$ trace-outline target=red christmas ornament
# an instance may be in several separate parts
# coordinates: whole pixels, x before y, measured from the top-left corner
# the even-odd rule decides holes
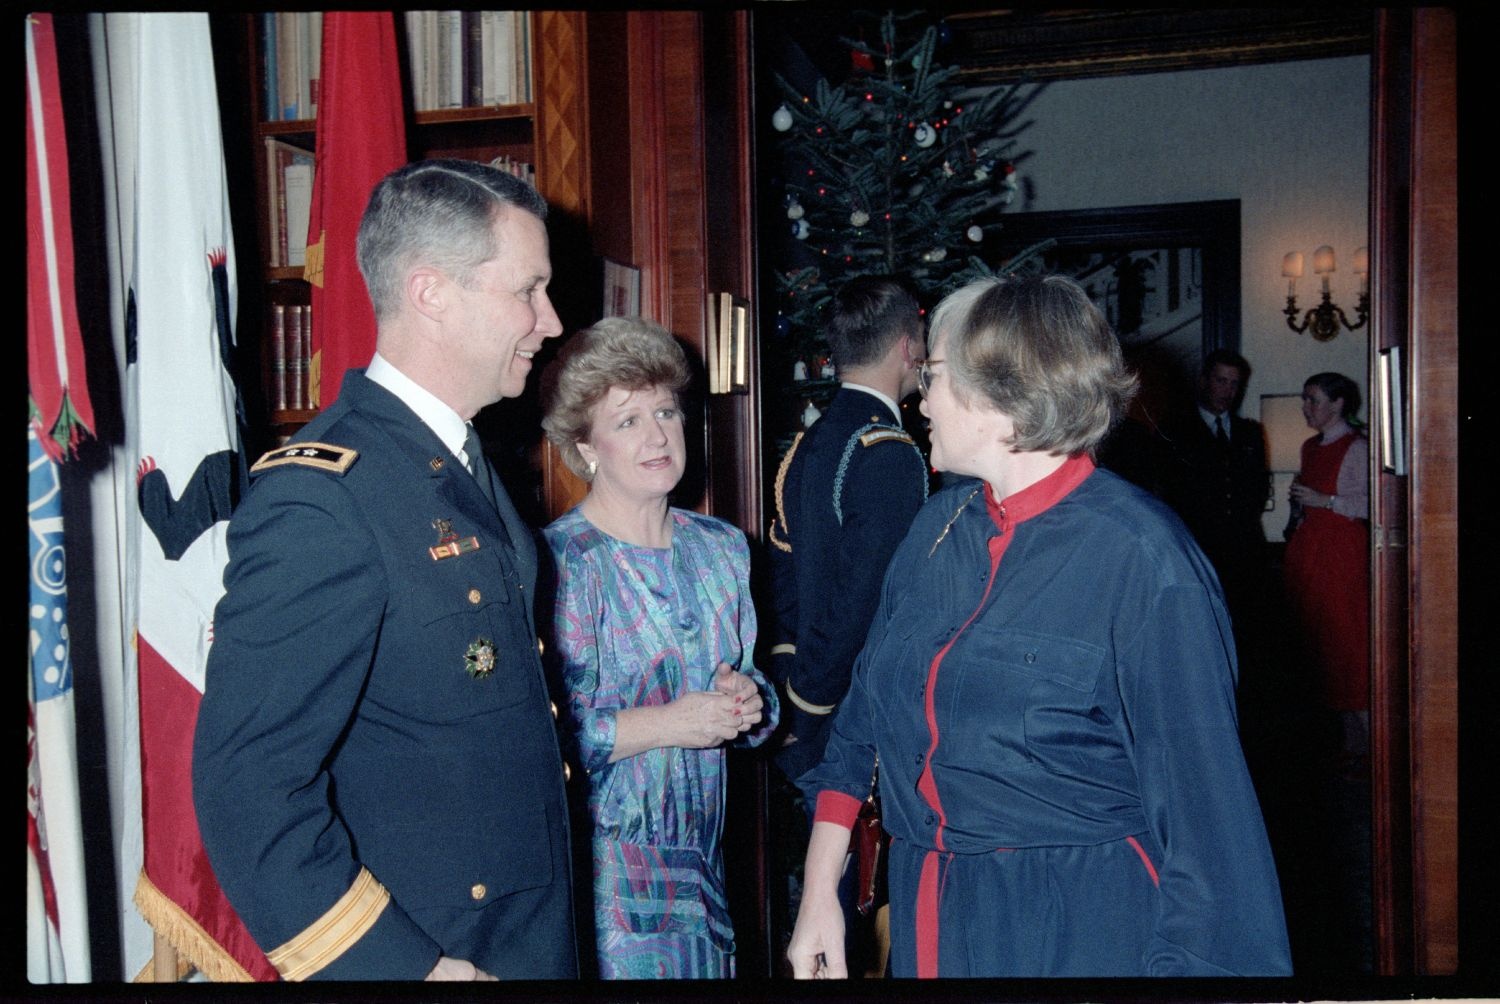
[[[851,64],[854,70],[862,72],[872,72],[874,69],[874,62],[873,57],[869,54],[859,50],[851,50]]]

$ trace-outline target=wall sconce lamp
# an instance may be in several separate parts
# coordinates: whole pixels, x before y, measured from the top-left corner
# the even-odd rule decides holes
[[[1357,322],[1351,324],[1342,309],[1332,302],[1330,294],[1329,276],[1336,271],[1333,247],[1325,245],[1317,248],[1313,254],[1313,272],[1322,279],[1322,299],[1318,305],[1305,311],[1299,326],[1295,288],[1296,280],[1304,276],[1304,255],[1300,252],[1287,253],[1283,258],[1282,275],[1288,279],[1287,303],[1284,310],[1289,327],[1298,334],[1309,330],[1316,340],[1329,341],[1338,334],[1341,326],[1352,331],[1365,325],[1368,319],[1368,249],[1360,246],[1354,253],[1354,271],[1359,277],[1359,290],[1356,310]]]

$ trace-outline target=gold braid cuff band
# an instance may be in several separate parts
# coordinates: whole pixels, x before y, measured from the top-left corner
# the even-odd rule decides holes
[[[287,982],[304,980],[332,963],[369,931],[390,901],[389,893],[366,868],[361,869],[352,886],[326,913],[298,935],[267,954],[267,958]]]
[[[787,696],[798,708],[810,714],[817,715],[828,715],[836,709],[837,704],[823,705],[812,704],[798,695],[788,682],[786,689]]]

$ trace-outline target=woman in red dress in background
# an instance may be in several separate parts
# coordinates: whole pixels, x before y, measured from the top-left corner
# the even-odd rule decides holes
[[[1368,442],[1355,418],[1362,402],[1357,384],[1339,373],[1325,372],[1310,377],[1303,386],[1302,409],[1307,424],[1319,433],[1302,443],[1301,468],[1290,489],[1290,500],[1303,514],[1286,547],[1285,564],[1288,595],[1319,674],[1318,695],[1325,706],[1340,713],[1342,728],[1342,758],[1346,767],[1358,765],[1368,750],[1369,678],[1369,545]]]

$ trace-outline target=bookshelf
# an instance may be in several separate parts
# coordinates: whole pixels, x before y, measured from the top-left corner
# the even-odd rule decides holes
[[[315,151],[320,12],[220,15],[216,20],[220,53],[229,57],[234,84],[221,86],[221,100],[239,111],[225,118],[226,151],[241,151],[252,166],[247,179],[254,201],[236,214],[236,231],[252,220],[253,240],[238,239],[255,266],[241,271],[241,341],[258,345],[263,424],[272,442],[280,441],[316,415],[316,410],[295,406],[306,398],[282,381],[293,373],[292,347],[281,337],[292,329],[291,320],[309,321],[310,291],[296,254],[297,238],[284,220],[299,219],[294,194],[304,179],[297,173],[288,187],[285,166]],[[538,167],[547,158],[539,143],[538,112],[547,101],[537,91],[543,80],[538,58],[544,49],[539,37],[544,30],[556,35],[569,16],[558,12],[406,12],[396,13],[394,24],[402,70],[408,155],[412,160],[448,157],[529,165],[530,179],[547,195]],[[497,84],[487,49],[497,25],[514,32],[513,74]],[[441,73],[427,61],[439,53],[433,33],[440,24],[445,33],[443,55],[461,55],[466,68]],[[442,96],[432,90],[438,75],[453,81]],[[500,55],[498,72],[506,72],[507,57]],[[483,105],[474,102],[497,97],[506,99]]]

